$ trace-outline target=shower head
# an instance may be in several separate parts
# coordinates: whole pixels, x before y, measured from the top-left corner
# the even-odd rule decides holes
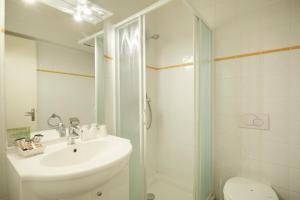
[[[151,39],[155,39],[156,40],[160,38],[160,35],[159,34],[155,34],[151,36]]]
[[[153,34],[155,35],[151,35],[151,36],[146,39],[148,40],[152,39],[156,40],[160,38],[160,35],[158,34]]]
[[[86,43],[83,43],[83,45],[89,47],[94,48],[94,45]]]

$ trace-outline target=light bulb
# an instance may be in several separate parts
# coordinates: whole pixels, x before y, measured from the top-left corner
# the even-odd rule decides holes
[[[74,16],[73,16],[75,21],[77,22],[81,22],[82,21],[82,17],[80,13],[75,13]]]
[[[83,13],[86,15],[91,15],[92,13],[91,9],[86,6],[83,8]]]
[[[104,15],[104,12],[100,9],[95,6],[92,6],[90,9],[96,12],[100,15]]]
[[[77,0],[79,4],[86,4],[87,2],[87,0]]]
[[[36,1],[37,0],[23,0],[27,3],[34,4]]]

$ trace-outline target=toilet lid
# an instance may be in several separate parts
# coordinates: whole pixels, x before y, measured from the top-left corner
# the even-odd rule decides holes
[[[236,177],[229,179],[226,183],[224,187],[224,193],[225,197],[229,200],[278,200],[278,197],[274,191],[270,186],[240,177]]]

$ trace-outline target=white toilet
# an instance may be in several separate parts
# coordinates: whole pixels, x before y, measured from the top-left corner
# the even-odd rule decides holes
[[[255,181],[240,177],[233,177],[235,178],[230,178],[225,184],[223,191],[224,195],[224,200],[279,200],[279,199],[274,190],[269,186]]]

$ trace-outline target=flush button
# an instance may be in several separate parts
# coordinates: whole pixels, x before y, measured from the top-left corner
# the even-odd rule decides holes
[[[239,127],[241,128],[254,129],[265,130],[269,130],[270,126],[270,119],[269,114],[265,113],[241,113],[239,117]]]

